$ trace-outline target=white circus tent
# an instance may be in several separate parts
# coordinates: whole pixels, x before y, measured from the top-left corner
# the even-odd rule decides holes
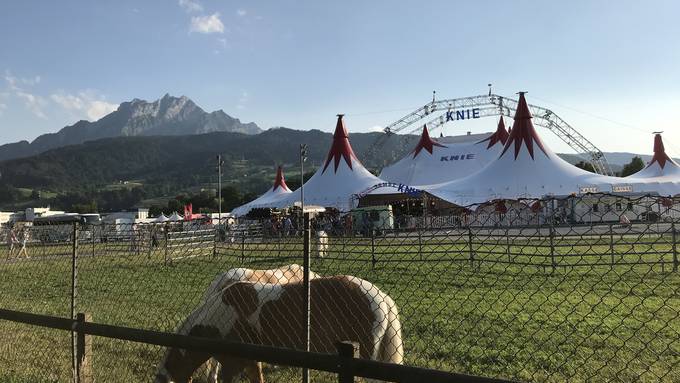
[[[680,193],[680,184],[671,182],[646,181],[636,178],[624,178],[605,176],[591,173],[576,167],[561,159],[542,142],[535,130],[531,121],[531,116],[523,93],[521,93],[511,132],[499,157],[480,171],[464,178],[442,184],[422,187],[425,190],[439,198],[458,205],[467,205],[501,199],[540,198],[547,195],[567,195],[600,192],[604,193],[619,192],[657,192],[662,195],[674,195]]]
[[[385,183],[381,179],[370,173],[360,162],[352,149],[342,115],[338,115],[337,123],[333,137],[333,141],[325,162],[310,179],[304,183],[304,205],[315,205],[325,207],[332,207],[342,211],[349,211],[353,206],[352,196],[378,184]],[[276,207],[290,206],[301,201],[301,193],[299,189],[273,202]]]
[[[236,216],[241,216],[245,215],[254,208],[272,206],[272,202],[277,200],[293,192],[286,186],[286,184],[282,168],[282,166],[278,166],[275,180],[273,186],[265,193],[256,199],[248,203],[238,207],[232,210],[232,214]]]
[[[423,127],[421,138],[414,150],[397,162],[384,168],[380,174],[380,178],[387,181],[407,185],[432,185],[459,179],[479,171],[489,163],[498,157],[508,137],[502,116],[495,132],[481,135],[455,137],[460,141],[448,143],[442,140],[436,141],[430,138],[427,126]]]
[[[629,178],[639,179],[643,179],[647,181],[680,181],[680,165],[666,154],[661,134],[656,133],[654,139],[654,154],[651,160],[645,168],[634,174],[629,176]]]

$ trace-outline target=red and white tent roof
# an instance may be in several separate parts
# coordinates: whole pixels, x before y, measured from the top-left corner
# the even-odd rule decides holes
[[[664,181],[680,181],[680,165],[666,154],[663,142],[661,135],[657,133],[654,138],[654,154],[648,165],[643,169],[629,177],[631,178]]]
[[[501,117],[496,131],[492,134],[488,133],[484,134],[485,138],[480,140],[478,135],[474,136],[464,136],[462,142],[447,143],[434,141],[430,137],[427,127],[423,128],[421,138],[414,150],[397,162],[384,168],[379,177],[387,181],[411,186],[420,185],[432,185],[459,179],[479,171],[489,163],[498,157],[508,137],[508,133]],[[469,137],[473,139],[464,139]]]
[[[680,185],[672,183],[648,182],[638,179],[628,179],[594,174],[573,166],[560,158],[545,145],[537,134],[531,121],[531,116],[523,93],[521,93],[511,132],[498,158],[480,171],[464,178],[438,185],[420,187],[440,198],[459,205],[466,205],[501,199],[538,198],[548,195],[566,195],[574,193],[595,192],[611,192],[617,190],[623,190],[635,192],[658,192],[663,195],[676,194],[680,192]]]
[[[256,199],[248,203],[238,207],[231,211],[233,215],[240,216],[247,214],[251,209],[261,207],[267,207],[271,206],[272,202],[277,200],[293,192],[286,186],[286,184],[282,168],[282,166],[278,166],[275,181],[272,188]]]
[[[304,183],[304,205],[316,205],[326,207],[333,207],[345,212],[352,208],[351,203],[352,196],[383,181],[369,172],[360,162],[352,149],[342,115],[338,116],[332,144],[325,162],[310,179]],[[274,202],[277,207],[289,206],[300,202],[300,188],[292,193]]]

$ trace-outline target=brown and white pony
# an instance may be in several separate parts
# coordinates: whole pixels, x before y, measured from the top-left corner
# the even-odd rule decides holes
[[[270,284],[282,284],[303,282],[304,278],[304,268],[297,264],[293,264],[274,269],[262,270],[243,268],[233,268],[215,277],[206,291],[203,296],[202,302],[206,302],[213,295],[218,294],[227,287],[239,281],[250,282],[256,282]],[[218,361],[212,359],[206,363],[206,369],[208,372],[208,383],[216,383],[219,381],[219,372],[221,367]],[[258,376],[262,375],[262,364],[254,361],[252,366],[248,366],[247,370],[252,372]],[[318,275],[310,270],[310,279],[318,278]]]
[[[403,360],[403,347],[398,310],[393,300],[370,282],[351,276],[336,276],[332,277],[319,277],[311,280],[311,352],[335,353],[336,341],[354,341],[359,343],[361,358],[401,364]],[[210,297],[191,313],[178,329],[178,333],[192,335],[225,339],[233,341],[298,349],[303,349],[303,327],[304,291],[303,283],[274,284],[245,282],[234,282]],[[166,353],[158,368],[155,382],[190,382],[193,372],[210,357],[214,357],[221,363],[226,381],[231,381],[245,371],[250,383],[264,383],[263,377],[253,361],[171,348]]]

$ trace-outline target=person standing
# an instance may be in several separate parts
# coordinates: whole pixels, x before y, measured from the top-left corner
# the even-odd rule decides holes
[[[29,233],[28,228],[24,227],[21,232],[21,247],[17,255],[17,257],[19,257],[23,254],[26,259],[30,258],[27,249],[27,243],[29,239]]]
[[[7,239],[8,253],[8,258],[12,257],[14,252],[16,241],[16,235],[13,228],[9,228],[7,232],[7,236],[6,241]]]

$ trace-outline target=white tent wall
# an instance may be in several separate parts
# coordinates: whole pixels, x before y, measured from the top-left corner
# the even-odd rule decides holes
[[[352,196],[384,181],[372,174],[363,166],[354,153],[350,144],[342,115],[338,115],[338,118],[332,144],[325,162],[310,179],[304,183],[304,201],[306,205],[316,205],[326,207],[334,207],[341,211],[350,211],[353,207]],[[285,207],[301,202],[301,193],[299,189],[271,203],[275,207]]]
[[[236,216],[241,216],[245,215],[254,208],[266,207],[270,207],[274,206],[274,202],[292,193],[285,182],[282,166],[278,166],[277,172],[273,186],[265,193],[256,199],[248,203],[233,209],[231,213]]]
[[[433,185],[459,179],[477,172],[498,157],[508,136],[502,117],[498,125],[496,132],[454,137],[437,140],[431,140],[427,127],[423,128],[420,140],[415,148],[403,158],[397,162],[384,168],[380,174],[380,178],[387,181],[409,185]]]

